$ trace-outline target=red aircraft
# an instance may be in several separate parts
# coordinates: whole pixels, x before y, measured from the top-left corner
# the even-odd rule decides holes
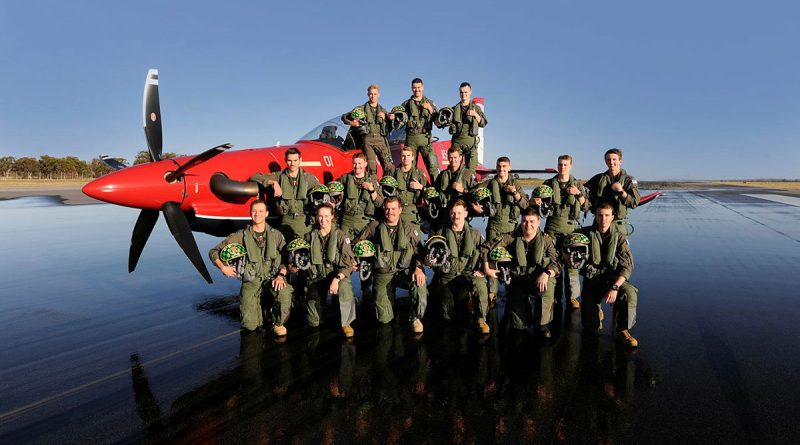
[[[347,128],[337,116],[316,127],[292,145],[240,150],[226,153],[232,144],[219,145],[195,156],[162,159],[162,138],[161,117],[158,92],[158,70],[152,69],[148,72],[144,93],[144,128],[149,152],[154,162],[128,167],[110,158],[103,159],[116,170],[85,185],[82,192],[96,199],[118,205],[142,209],[133,230],[129,255],[129,273],[134,270],[161,211],[174,238],[201,275],[211,284],[212,279],[200,254],[192,230],[219,236],[225,236],[250,222],[249,203],[260,195],[258,184],[246,180],[256,173],[281,171],[284,167],[284,152],[291,147],[299,148],[302,156],[301,168],[315,175],[324,184],[352,171],[352,156],[359,151],[343,149]],[[401,127],[390,134],[389,138],[395,163],[399,160],[399,150],[405,137],[405,129]],[[441,166],[448,166],[446,152],[450,145],[449,141],[436,141],[433,146]],[[476,172],[479,178],[495,172],[479,163]],[[538,170],[516,170],[512,173],[557,173],[554,169]],[[479,162],[483,160],[483,137],[480,129]],[[655,198],[654,194],[642,198],[642,204]],[[477,98],[473,100],[483,107],[483,98]],[[417,165],[423,165],[421,155]]]

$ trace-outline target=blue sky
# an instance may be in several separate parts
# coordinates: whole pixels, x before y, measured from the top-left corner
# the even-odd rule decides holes
[[[101,153],[130,158],[145,145],[141,124],[142,88],[148,68],[159,68],[165,151],[196,153],[225,141],[242,148],[290,143],[324,120],[365,101],[365,86],[375,82],[382,86],[381,102],[388,108],[409,97],[412,77],[424,78],[427,95],[440,105],[458,102],[457,85],[465,79],[473,85],[474,95],[487,98],[486,160],[508,154],[516,167],[553,167],[559,154],[570,153],[575,157],[575,173],[582,178],[604,169],[602,153],[615,145],[624,150],[624,167],[639,179],[800,178],[800,26],[800,7],[790,2],[675,2],[607,1],[437,3],[423,6],[407,6],[408,2],[349,2],[353,9],[343,9],[344,2],[314,2],[196,1],[186,2],[28,1],[1,3],[0,14],[0,156],[74,155],[87,160]]]

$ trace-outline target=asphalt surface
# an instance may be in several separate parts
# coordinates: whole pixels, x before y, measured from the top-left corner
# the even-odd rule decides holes
[[[555,326],[556,340],[544,345],[527,333],[509,332],[502,326],[502,302],[493,313],[493,335],[483,339],[461,324],[437,321],[431,304],[423,338],[414,338],[402,321],[382,327],[359,321],[354,342],[343,341],[336,330],[335,308],[327,310],[327,324],[315,331],[301,326],[302,313],[293,313],[287,340],[281,344],[262,334],[239,335],[236,282],[212,268],[213,286],[204,283],[174,242],[162,219],[158,224],[133,275],[127,273],[127,249],[138,211],[109,205],[65,206],[50,198],[24,198],[0,202],[0,231],[5,252],[0,262],[0,443],[186,443],[190,442],[279,443],[590,443],[799,443],[800,430],[793,417],[800,406],[800,376],[797,372],[800,307],[795,286],[800,258],[800,206],[757,197],[770,191],[714,189],[697,191],[671,191],[654,202],[631,212],[635,231],[630,240],[635,262],[633,282],[640,290],[638,321],[632,332],[641,342],[636,352],[617,345],[609,335],[610,308],[606,307],[606,335],[598,339],[581,334],[579,315],[567,313]],[[219,239],[196,233],[201,252],[213,246]]]

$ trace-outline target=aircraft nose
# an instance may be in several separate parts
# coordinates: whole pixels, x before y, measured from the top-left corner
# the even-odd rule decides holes
[[[163,178],[171,165],[159,162],[130,167],[105,175],[85,185],[82,189],[83,193],[93,198],[113,204],[142,209],[159,210],[164,203],[169,201],[181,203],[183,199],[183,181],[169,183]]]

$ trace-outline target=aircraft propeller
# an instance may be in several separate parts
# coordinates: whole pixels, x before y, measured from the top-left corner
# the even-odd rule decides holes
[[[198,271],[208,283],[212,283],[211,277],[201,256],[186,215],[180,207],[180,202],[168,201],[163,203],[160,210],[143,209],[140,213],[133,230],[130,247],[128,268],[130,273],[134,271],[146,243],[159,217],[159,213],[163,213],[168,226],[175,240]],[[150,69],[147,76],[144,93],[143,114],[144,131],[149,151],[154,162],[160,162],[162,153],[162,129],[158,90],[158,70]],[[174,171],[166,175],[164,179],[169,183],[181,179],[186,171],[202,163],[231,148],[232,144],[227,143],[212,148],[194,157]]]

